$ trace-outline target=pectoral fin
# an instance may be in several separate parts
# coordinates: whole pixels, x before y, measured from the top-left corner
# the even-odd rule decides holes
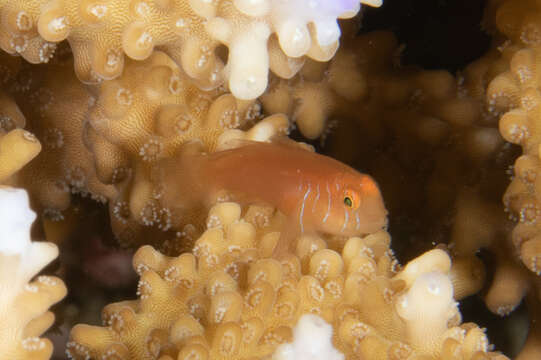
[[[298,221],[294,221],[295,219],[288,216],[284,225],[281,230],[279,239],[273,251],[272,257],[279,259],[285,257],[286,254],[294,252],[295,250],[297,238],[301,235],[301,230]]]

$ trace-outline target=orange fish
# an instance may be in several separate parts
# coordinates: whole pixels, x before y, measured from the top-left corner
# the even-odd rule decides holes
[[[214,194],[218,191],[224,190],[250,202],[262,201],[275,207],[288,217],[287,236],[282,236],[278,247],[285,251],[290,245],[282,243],[289,241],[306,232],[321,232],[336,235],[351,236],[376,232],[387,225],[387,213],[378,186],[372,178],[332,158],[294,146],[282,143],[249,142],[240,147],[205,155],[194,155],[186,157],[182,164],[177,163],[179,175],[193,184],[189,190],[182,193],[197,198],[199,194]]]

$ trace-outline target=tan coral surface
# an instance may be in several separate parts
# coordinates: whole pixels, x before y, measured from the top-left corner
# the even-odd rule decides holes
[[[183,71],[205,89],[216,88],[226,80],[236,98],[254,99],[265,91],[269,69],[286,78],[294,75],[302,65],[304,55],[322,61],[330,59],[337,49],[340,31],[336,21],[338,17],[353,17],[361,7],[358,0],[335,2],[312,2],[297,0],[287,2],[268,0],[255,2],[239,0],[204,1],[200,0],[181,1],[177,0],[136,1],[122,0],[111,2],[102,1],[40,0],[9,1],[0,1],[0,15],[3,20],[0,29],[0,47],[10,54],[19,53],[32,63],[48,62],[55,50],[58,42],[67,39],[74,53],[76,73],[82,81],[90,83],[117,78],[123,71],[126,59],[144,60],[150,56],[155,48],[163,49],[182,66]],[[381,1],[359,1],[372,6],[381,6]],[[228,47],[227,61],[220,52],[222,46]]]
[[[512,314],[525,301],[531,326],[520,360],[539,359],[541,352],[539,321],[541,256],[539,186],[539,73],[541,8],[536,0],[489,0],[484,27],[493,34],[494,47],[455,75],[443,70],[425,70],[400,64],[402,47],[389,31],[357,35],[357,28],[344,26],[337,32],[336,17],[351,17],[358,9],[359,1],[345,2],[351,11],[316,2],[317,9],[308,8],[305,1],[241,0],[114,0],[0,0],[0,47],[13,56],[0,54],[0,182],[25,187],[42,221],[36,228],[60,243],[76,242],[81,239],[64,239],[50,230],[75,227],[69,216],[80,210],[81,195],[107,203],[114,236],[122,246],[134,248],[144,244],[133,261],[140,278],[139,299],[111,304],[104,309],[104,327],[76,326],[68,350],[73,357],[175,359],[198,355],[210,358],[266,357],[280,344],[296,345],[295,327],[303,313],[314,313],[333,329],[333,346],[349,358],[363,354],[368,358],[409,359],[504,359],[492,351],[483,332],[476,324],[460,324],[455,301],[479,293],[490,311],[502,317]],[[269,257],[283,219],[270,208],[224,203],[213,209],[205,225],[206,208],[172,210],[157,174],[166,161],[175,161],[185,151],[218,152],[249,140],[268,141],[295,128],[309,140],[317,140],[332,155],[376,177],[390,211],[394,245],[410,262],[397,275],[387,233],[347,240],[305,235],[294,252],[281,263]],[[0,346],[10,347],[5,353],[16,357],[28,350],[29,358],[50,357],[51,343],[37,338],[54,320],[49,312],[24,330],[0,334]],[[52,286],[50,302],[34,305],[42,313],[63,295],[60,283],[39,277],[26,290]],[[18,309],[3,320],[11,328],[22,328]],[[170,184],[182,184],[181,171]],[[0,265],[19,262],[14,256]],[[379,1],[362,1],[378,7]],[[1,343],[9,334],[14,340]],[[505,167],[514,162],[508,175]]]
[[[72,331],[67,353],[74,359],[96,358],[109,359],[252,359],[269,357],[280,343],[292,342],[294,326],[303,314],[315,314],[334,326],[333,345],[350,359],[359,357],[389,359],[445,359],[455,356],[465,359],[506,359],[501,354],[489,352],[489,344],[483,330],[472,324],[460,324],[460,314],[453,298],[453,286],[449,276],[451,265],[450,257],[442,250],[429,251],[406,265],[401,271],[389,247],[391,237],[384,231],[362,238],[354,237],[347,241],[341,254],[325,247],[325,241],[317,237],[304,237],[300,239],[297,252],[280,261],[268,257],[279,234],[273,230],[279,223],[278,219],[269,219],[263,227],[250,221],[255,213],[265,216],[259,208],[249,208],[244,216],[236,203],[221,203],[211,209],[208,219],[208,229],[196,242],[193,252],[174,257],[164,256],[149,246],[142,247],[135,255],[133,265],[141,277],[138,287],[139,299],[110,304],[103,311],[104,327],[77,325]]]

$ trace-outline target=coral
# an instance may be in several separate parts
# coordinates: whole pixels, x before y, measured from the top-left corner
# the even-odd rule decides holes
[[[82,140],[85,129],[85,119],[90,107],[94,102],[94,97],[78,81],[71,70],[70,64],[60,64],[56,63],[25,71],[30,80],[26,88],[14,92],[14,96],[20,105],[27,120],[24,128],[31,131],[43,145],[43,149],[36,159],[17,174],[16,182],[18,186],[24,186],[39,207],[39,211],[53,218],[62,218],[61,214],[70,204],[72,194],[90,195],[93,199],[103,202],[116,196],[115,188],[103,183],[97,178],[93,155],[86,147]]]
[[[0,96],[1,111],[0,118],[0,130],[4,133],[8,132],[18,127],[23,128],[26,121],[24,116],[18,106],[14,100],[9,94],[4,91],[0,91]],[[8,80],[9,79],[10,75],[7,75]]]
[[[461,285],[454,280],[456,298],[460,299],[477,292],[485,285],[484,266],[475,255],[481,249],[490,249],[497,259],[497,278],[492,281],[485,300],[492,311],[504,316],[518,306],[527,292],[529,281],[514,259],[510,259],[505,239],[509,234],[511,222],[506,219],[502,210],[500,195],[507,185],[507,176],[501,169],[513,159],[514,152],[499,134],[497,127],[498,115],[484,104],[487,85],[500,71],[499,55],[493,51],[468,66],[456,78],[446,71],[401,67],[397,58],[398,44],[393,35],[387,32],[375,32],[351,38],[345,32],[343,45],[329,64],[306,63],[299,75],[288,84],[281,80],[276,82],[261,99],[265,111],[282,111],[290,115],[304,136],[328,138],[331,155],[351,163],[358,164],[378,180],[392,219],[408,213],[415,214],[411,221],[418,224],[417,235],[427,242],[443,243],[452,256],[455,266],[453,272],[470,280]],[[313,91],[307,96],[294,99],[308,87]],[[355,79],[348,88],[338,79]],[[511,292],[509,284],[516,284]]]
[[[327,63],[323,63],[312,60],[307,60],[297,76],[288,81],[272,76],[268,91],[260,97],[264,110],[269,113],[281,113],[288,114],[299,130],[304,136],[310,139],[316,139],[326,134],[332,125],[331,120],[333,116],[338,116],[346,111],[346,101],[359,102],[367,93],[367,83],[366,74],[360,68],[361,60],[357,59],[351,51],[341,49],[333,60]],[[358,48],[365,48],[362,43]]]
[[[14,129],[4,134],[0,133],[0,182],[4,181],[10,177],[35,157],[37,156],[41,149],[41,145],[37,138],[30,132],[20,129]]]
[[[523,301],[531,324],[519,360],[540,358],[541,249],[538,194],[539,142],[538,134],[540,6],[536,0],[488,0],[483,25],[494,41],[487,53],[455,74],[445,70],[427,70],[401,64],[403,47],[390,32],[360,33],[354,21],[337,23],[337,18],[352,17],[362,5],[379,6],[381,1],[233,0],[0,0],[0,72],[0,183],[25,188],[40,219],[32,231],[63,247],[58,274],[73,283],[77,269],[103,294],[91,294],[94,309],[130,286],[133,275],[129,268],[130,250],[143,244],[133,259],[140,278],[138,299],[112,304],[103,309],[104,326],[76,325],[68,351],[75,358],[261,358],[302,358],[307,348],[326,358],[501,359],[505,356],[492,352],[484,333],[476,324],[461,324],[456,301],[477,293],[492,313],[510,317]],[[187,169],[179,165],[194,152],[208,156],[255,141],[271,142],[295,129],[312,144],[300,146],[326,153],[376,178],[390,214],[393,247],[406,264],[401,271],[390,251],[390,235],[385,232],[354,238],[305,234],[280,261],[271,256],[290,219],[267,205],[234,205],[232,193],[219,192],[212,200],[219,203],[207,216],[209,204],[194,205]],[[16,359],[26,346],[29,358],[50,357],[51,343],[39,337],[54,319],[46,309],[66,293],[57,278],[33,277],[46,261],[31,261],[40,254],[49,261],[57,254],[49,245],[32,243],[27,249],[44,248],[23,262],[13,254],[0,267],[32,267],[33,273],[0,281],[24,290],[16,298],[2,295],[3,323],[21,331],[0,334],[1,353]],[[96,323],[81,314],[77,300],[80,281],[63,313],[70,321],[61,325],[65,336],[74,322]],[[20,303],[35,290],[46,294],[22,312]],[[242,187],[253,186],[253,178],[243,175]],[[305,334],[320,330],[317,340]],[[271,164],[254,158],[265,169]],[[108,233],[107,241],[93,232]],[[0,232],[15,231],[0,224]],[[78,258],[68,249],[78,248]],[[99,227],[90,218],[100,218]]]
[[[57,45],[42,38],[38,33],[37,22],[40,15],[42,6],[46,5],[47,0],[18,0],[14,1],[0,1],[0,14],[2,18],[2,25],[0,31],[0,47],[9,54],[21,54],[28,62],[36,64],[48,62],[55,52]]]
[[[13,175],[25,165],[38,155],[41,150],[41,145],[38,139],[31,133],[21,129],[25,126],[26,120],[17,104],[9,94],[0,88],[0,183],[4,183]],[[4,78],[1,83],[7,83],[12,80],[18,71],[18,63],[2,57],[0,69],[3,73]]]
[[[280,360],[290,360],[297,359],[301,360],[318,359],[343,360],[344,356],[334,348],[331,342],[333,328],[322,319],[316,315],[311,314],[307,314],[300,317],[293,331],[293,342],[290,344],[284,344],[279,346],[273,355],[273,359]]]
[[[539,194],[537,176],[539,169],[538,159],[541,140],[538,135],[540,102],[539,93],[539,76],[537,66],[539,55],[538,45],[540,40],[538,19],[541,13],[539,6],[533,1],[514,2],[510,1],[504,1],[493,6],[492,18],[487,15],[487,21],[494,25],[493,30],[505,39],[499,47],[502,65],[499,74],[488,83],[486,96],[490,111],[499,116],[499,128],[502,135],[507,141],[519,145],[522,149],[522,156],[518,157],[514,163],[512,180],[503,197],[504,206],[516,224],[510,237],[510,242],[526,267],[535,274],[541,275],[541,243],[538,238],[540,230],[539,211],[541,205],[538,200]]]
[[[502,107],[502,97],[511,96],[510,90],[500,88],[506,85],[501,81],[507,76],[506,83],[515,87],[518,101],[500,110],[504,114],[500,121],[500,131],[507,140],[522,146],[524,154],[516,160],[514,167],[514,178],[504,197],[504,206],[515,216],[519,223],[514,232],[514,244],[520,252],[521,259],[528,268],[539,275],[541,271],[541,267],[538,263],[541,258],[541,250],[534,235],[539,232],[538,209],[540,205],[536,199],[537,195],[536,175],[538,171],[538,146],[540,142],[536,133],[538,120],[537,89],[534,60],[536,53],[536,49],[524,49],[516,52],[511,61],[511,69],[498,77],[490,83],[493,99],[489,100]],[[530,77],[532,83],[527,82]]]
[[[50,306],[59,301],[66,295],[67,290],[62,280],[56,277],[41,275],[33,279],[45,266],[56,258],[58,254],[58,249],[54,244],[45,242],[31,242],[30,237],[30,226],[37,216],[29,207],[28,194],[24,190],[2,186],[0,190],[0,288],[2,296],[0,298],[0,320],[2,324],[0,331],[0,350],[3,357],[14,359],[49,359],[52,353],[52,344],[49,340],[39,337],[54,323],[54,314],[48,310]]]
[[[144,228],[150,231],[156,230],[154,237],[158,239],[174,239],[186,226],[200,228],[205,216],[194,209],[182,211],[184,203],[175,204],[180,210],[176,211],[167,205],[172,201],[164,197],[164,186],[157,174],[166,162],[175,160],[179,154],[199,146],[201,151],[212,152],[225,148],[235,140],[252,140],[265,141],[276,135],[285,133],[289,126],[287,118],[278,114],[253,124],[262,117],[258,102],[237,100],[232,95],[221,90],[202,91],[186,76],[169,56],[162,52],[156,51],[145,61],[127,60],[123,74],[115,80],[108,81],[97,87],[97,99],[88,112],[88,120],[83,137],[92,153],[97,176],[102,183],[114,186],[118,193],[109,203],[113,229],[124,244],[136,244],[149,236],[133,236]],[[182,175],[174,180],[180,184]],[[187,243],[184,248],[189,249],[191,245]]]
[[[390,33],[378,32],[348,38],[346,30],[343,44],[332,61],[326,64],[307,62],[297,76],[287,82],[277,79],[271,82],[270,91],[261,97],[264,111],[288,113],[304,136],[328,140],[331,154],[350,163],[357,163],[378,180],[393,220],[403,212],[415,214],[411,221],[419,224],[416,234],[426,242],[440,242],[452,256],[454,265],[451,274],[457,300],[477,292],[487,285],[484,301],[491,311],[502,316],[510,314],[536,286],[532,284],[532,279],[512,254],[517,254],[534,270],[536,246],[536,230],[525,217],[529,216],[535,221],[535,205],[531,191],[535,189],[536,155],[519,157],[514,167],[515,177],[504,198],[512,217],[528,224],[519,224],[511,234],[513,222],[507,219],[501,205],[501,195],[507,186],[507,175],[501,170],[516,159],[516,150],[504,141],[511,140],[504,130],[518,121],[519,112],[511,110],[500,121],[501,136],[497,128],[499,118],[514,106],[529,106],[535,103],[535,92],[529,83],[523,86],[527,93],[521,100],[519,87],[507,72],[524,67],[514,60],[520,52],[516,45],[505,43],[469,65],[455,77],[444,71],[430,71],[401,66],[397,55],[401,48]],[[495,268],[489,284],[485,284],[484,265],[476,256],[480,249],[487,249],[493,257]],[[527,137],[533,141],[523,151],[538,151],[535,135]],[[535,115],[531,115],[529,124],[522,122],[524,129],[535,129]],[[348,88],[341,88],[343,78],[355,79]],[[522,77],[536,78],[533,70],[521,71]],[[529,186],[517,185],[519,180],[530,182]],[[525,247],[521,242],[533,239]],[[523,195],[527,190],[531,195],[527,198]],[[532,67],[536,60],[530,56]]]
[[[387,226],[387,213],[378,186],[370,176],[363,174],[333,159],[305,149],[290,140],[276,139],[275,143],[250,142],[236,148],[209,154],[186,154],[162,169],[164,201],[170,201],[168,208],[174,211],[180,206],[192,208],[200,204],[211,204],[225,192],[230,199],[238,199],[246,204],[261,202],[274,206],[287,217],[288,229],[282,236],[280,243],[276,248],[276,257],[296,245],[294,241],[297,235],[308,233],[322,233],[345,236],[374,233]]]
[[[144,238],[156,237],[156,245],[172,239],[194,224],[200,228],[205,216],[193,212],[177,214],[171,212],[158,197],[163,186],[153,175],[160,166],[160,161],[174,158],[188,142],[201,141],[205,151],[224,149],[239,140],[251,140],[266,141],[277,135],[287,133],[290,124],[284,115],[277,114],[254,124],[261,117],[258,102],[236,100],[232,95],[221,90],[201,91],[182,73],[177,65],[164,53],[156,51],[145,61],[128,61],[123,76],[92,88],[81,85],[70,69],[72,62],[59,53],[49,64],[20,71],[16,64],[5,63],[13,68],[9,92],[3,93],[3,127],[7,130],[17,127],[31,130],[45,147],[36,160],[23,169],[11,182],[27,188],[40,213],[53,220],[61,220],[71,201],[72,194],[89,195],[96,200],[109,203],[113,229],[123,244],[136,244]],[[192,244],[188,242],[181,247],[188,250]],[[6,152],[11,161],[17,159]]]
[[[388,144],[390,135],[398,140],[393,151],[400,162],[409,163],[416,162],[418,155],[427,149],[441,149],[440,154],[451,140],[461,155],[478,164],[490,158],[502,148],[503,141],[495,128],[496,119],[483,110],[484,94],[474,93],[474,71],[466,69],[463,75],[456,78],[444,70],[423,70],[413,67],[401,67],[399,63],[400,46],[392,33],[380,31],[355,36],[352,29],[345,27],[342,44],[335,57],[326,64],[308,60],[299,74],[289,81],[273,78],[267,92],[260,99],[266,113],[287,113],[301,133],[308,138],[326,140],[331,134],[331,152],[341,159],[353,162],[361,157],[363,153],[372,154],[377,149]],[[351,145],[353,138],[361,130],[363,139],[353,152]],[[333,141],[333,132],[341,141]],[[363,156],[365,161],[371,156]]]
[[[267,85],[268,68],[285,77],[291,77],[302,66],[304,54],[321,62],[330,59],[338,47],[340,32],[337,22],[338,17],[352,17],[359,11],[360,5],[358,0],[336,2],[328,1],[310,2],[303,0],[284,2],[272,0],[254,2],[241,0],[223,0],[211,2],[199,0],[187,1],[172,0],[158,1],[136,1],[120,0],[116,2],[56,0],[4,1],[0,2],[0,14],[4,20],[1,30],[0,46],[10,54],[19,53],[32,63],[48,62],[58,42],[67,39],[74,53],[76,73],[82,81],[91,83],[116,78],[122,73],[126,60],[124,55],[136,60],[148,59],[156,47],[165,50],[182,68],[186,74],[197,81],[202,88],[216,88],[227,79],[228,86],[237,98],[254,99],[263,93]],[[227,63],[220,56],[220,45],[228,48]],[[359,2],[380,7],[381,1],[368,0]]]
[[[138,287],[138,300],[110,304],[103,311],[104,327],[78,325],[73,328],[67,352],[71,358],[136,359],[169,358],[231,359],[264,358],[274,353],[278,345],[304,338],[292,328],[305,326],[307,319],[303,314],[316,314],[313,320],[328,336],[332,326],[334,353],[339,358],[337,350],[348,358],[377,356],[386,359],[404,359],[422,356],[445,359],[455,355],[464,358],[506,359],[501,355],[490,351],[484,331],[472,324],[460,324],[460,315],[453,297],[453,286],[449,275],[451,261],[443,250],[433,250],[410,262],[397,274],[398,265],[389,249],[390,237],[383,231],[363,238],[353,237],[346,242],[341,254],[326,248],[323,238],[304,236],[299,242],[296,252],[279,261],[268,257],[279,235],[281,220],[274,215],[263,227],[250,221],[256,213],[263,214],[259,208],[249,208],[243,217],[240,206],[235,203],[221,203],[212,208],[208,217],[208,229],[196,242],[193,252],[174,257],[167,257],[148,246],[141,247],[134,256],[133,266],[141,277]],[[294,345],[282,345],[274,358],[284,358]]]

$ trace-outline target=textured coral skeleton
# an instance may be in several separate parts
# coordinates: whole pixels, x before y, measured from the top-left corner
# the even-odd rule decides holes
[[[287,78],[293,76],[302,66],[302,55],[322,61],[330,59],[337,50],[340,32],[336,19],[355,16],[360,7],[359,1],[353,0],[332,2],[296,0],[287,2],[272,0],[261,1],[205,0],[181,1],[88,1],[54,0],[6,1],[0,3],[4,24],[0,47],[10,54],[19,53],[31,63],[47,63],[54,52],[58,42],[67,39],[73,51],[77,76],[84,82],[93,83],[118,77],[123,71],[126,59],[144,60],[150,56],[156,47],[164,49],[182,68],[184,72],[205,89],[215,88],[226,82],[231,91],[238,99],[253,99],[262,94],[266,86],[269,69]],[[229,55],[226,63],[216,51],[221,46],[227,47]],[[377,7],[379,1],[360,1]]]
[[[193,254],[183,254],[178,257],[166,257],[149,246],[141,247],[134,257],[133,266],[141,277],[138,286],[139,300],[109,304],[103,311],[104,327],[77,325],[72,331],[67,353],[74,359],[96,358],[229,359],[264,358],[271,355],[279,343],[294,341],[293,328],[302,314],[314,314],[322,321],[333,325],[335,347],[347,358],[381,356],[392,359],[416,358],[426,355],[444,359],[458,354],[464,359],[503,359],[507,357],[489,351],[490,347],[484,331],[472,324],[460,324],[460,316],[453,295],[451,259],[443,250],[432,250],[407,264],[402,271],[389,248],[390,236],[383,231],[363,238],[353,237],[347,241],[341,254],[323,247],[324,239],[316,237],[302,237],[297,252],[280,261],[268,257],[278,234],[274,231],[280,219],[271,219],[272,226],[260,226],[249,221],[259,209],[250,207],[242,219],[239,204],[226,202],[216,205],[209,213],[209,227],[195,243]],[[274,358],[289,359],[287,347],[279,349]],[[140,342],[142,334],[149,334]]]
[[[332,359],[501,360],[509,358],[492,345],[482,325],[462,320],[458,302],[472,295],[481,298],[488,310],[500,317],[513,316],[525,302],[529,326],[510,353],[519,360],[541,359],[541,249],[539,187],[539,75],[541,8],[536,0],[487,0],[483,28],[493,36],[490,51],[454,74],[444,70],[427,70],[400,64],[402,47],[392,32],[376,31],[359,35],[355,20],[336,22],[356,16],[362,6],[381,6],[381,1],[267,0],[0,0],[0,155],[0,184],[0,209],[0,355],[18,359],[208,359]],[[327,153],[373,176],[378,182],[390,214],[390,229],[349,237],[318,233],[303,233],[286,256],[275,258],[273,251],[282,233],[287,233],[289,219],[268,204],[246,202],[225,192],[217,194],[212,206],[195,206],[163,188],[186,183],[181,169],[164,182],[163,170],[189,152],[216,153],[254,141],[281,141],[294,130],[296,139],[306,139]],[[130,252],[110,246],[134,250],[133,267],[139,279],[136,296],[114,294],[102,284],[128,284],[136,275],[125,265]],[[73,278],[70,272],[77,269],[76,253],[95,287]],[[87,269],[117,261],[119,279],[112,281],[99,269]],[[96,233],[83,234],[83,224],[97,218],[104,224]],[[31,238],[47,242],[30,242],[30,225],[35,216],[28,207],[28,199],[38,218]],[[94,302],[106,304],[99,327]],[[60,246],[60,257],[42,275],[38,274],[59,252],[51,242]],[[58,328],[42,336],[55,320],[53,313],[61,314]],[[52,309],[48,309],[66,295],[65,280],[69,298]],[[314,152],[311,145],[286,140]],[[401,255],[401,267],[391,248]],[[177,191],[187,197],[188,186]]]

